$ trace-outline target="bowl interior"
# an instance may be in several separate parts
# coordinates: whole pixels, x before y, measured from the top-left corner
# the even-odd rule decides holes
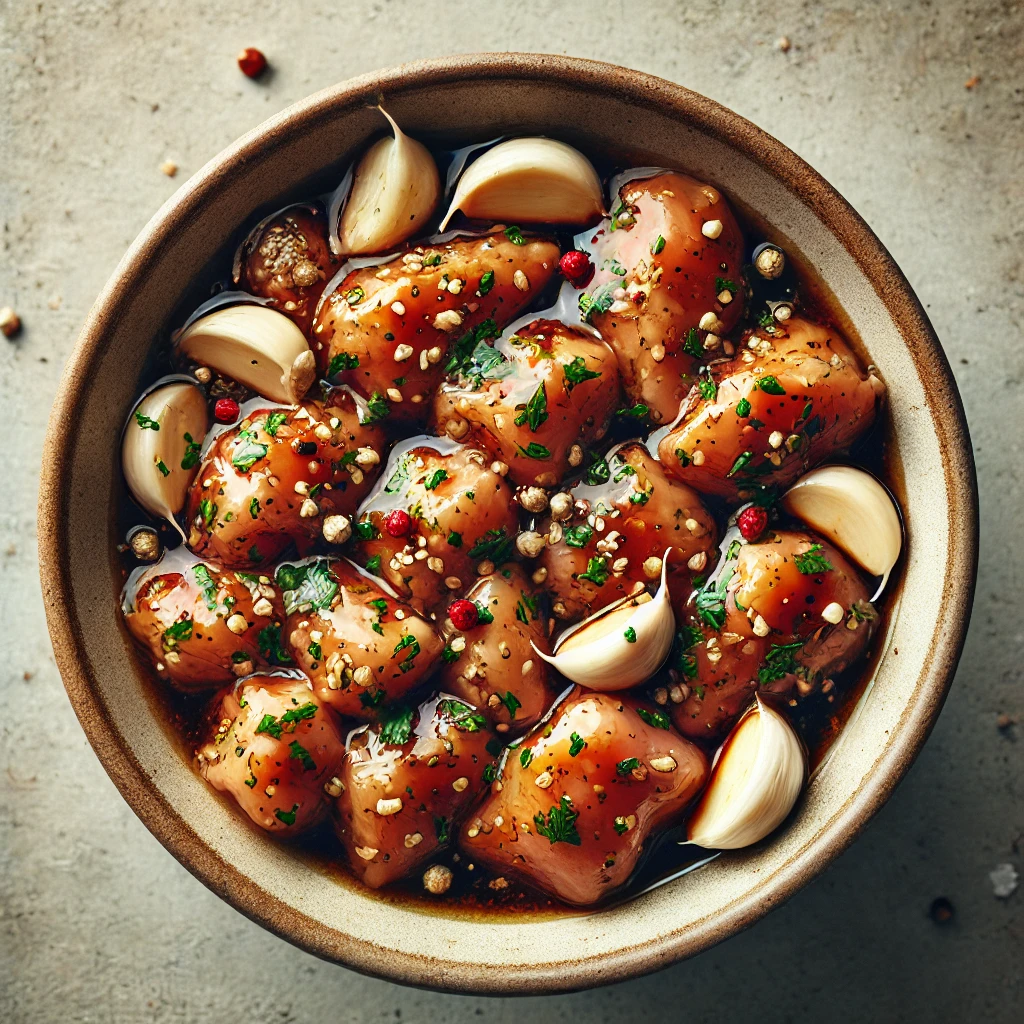
[[[314,96],[246,136],[190,180],[156,215],[121,263],[91,316],[69,365],[51,421],[39,512],[43,585],[58,664],[89,738],[127,800],[161,841],[204,882],[252,918],[312,951],[375,975],[452,990],[540,992],[612,981],[691,955],[756,920],[823,869],[877,810],[914,758],[942,704],[962,643],[973,585],[976,526],[973,469],[963,416],[947,364],[912,293],[880,244],[838,195],[785,148],[727,110],[673,85],[609,66],[562,58],[502,55],[424,63],[362,79]],[[279,844],[245,827],[193,772],[149,708],[131,646],[113,609],[121,578],[112,558],[114,510],[120,492],[117,441],[150,349],[200,272],[256,210],[297,195],[304,182],[321,181],[382,124],[372,104],[380,97],[408,131],[477,140],[515,133],[551,134],[593,152],[626,151],[634,161],[688,169],[759,213],[794,245],[831,289],[888,385],[897,452],[905,474],[904,510],[909,538],[902,593],[891,615],[886,647],[868,695],[790,823],[777,837],[748,852],[727,857],[614,910],[540,921],[466,920],[388,904],[309,866]]]

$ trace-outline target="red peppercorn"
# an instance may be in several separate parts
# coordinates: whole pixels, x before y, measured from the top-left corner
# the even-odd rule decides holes
[[[237,60],[239,68],[248,77],[254,79],[260,76],[267,66],[267,60],[265,56],[259,49],[248,47],[239,54]]]
[[[410,515],[404,510],[400,509],[394,509],[388,513],[384,518],[383,523],[385,531],[391,536],[396,538],[406,536],[409,532],[412,524]]]
[[[577,287],[581,287],[586,284],[593,272],[593,266],[587,253],[579,250],[571,250],[563,254],[559,262],[559,268],[564,277]]]
[[[448,615],[457,630],[468,630],[476,625],[478,621],[478,610],[473,602],[463,599],[455,600],[449,607]]]
[[[238,402],[230,398],[222,398],[216,401],[214,409],[214,416],[217,421],[224,424],[234,423],[238,418],[240,412],[240,408]]]
[[[752,505],[743,510],[737,517],[737,525],[742,536],[748,541],[754,542],[764,531],[768,524],[768,513],[763,507]]]

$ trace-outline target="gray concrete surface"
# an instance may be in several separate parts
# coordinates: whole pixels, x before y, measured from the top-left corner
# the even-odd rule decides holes
[[[358,6],[314,0],[217,5],[193,0],[5,0],[0,6],[0,304],[17,307],[26,328],[14,344],[0,339],[0,407],[11,444],[0,453],[0,534],[3,769],[0,798],[0,1021],[16,1024],[63,1022],[513,1021],[524,1013],[537,1020],[1024,1020],[1024,889],[1004,900],[994,897],[988,872],[1004,861],[1024,871],[1024,731],[1021,522],[1024,403],[1024,8],[1012,1],[871,4],[858,0],[708,2],[440,3],[370,0]],[[972,427],[982,489],[981,571],[973,624],[961,668],[939,725],[909,777],[863,837],[819,881],[747,933],[690,962],[631,984],[541,1002],[444,997],[370,980],[313,959],[260,930],[205,890],[158,845],[121,800],[92,754],[64,696],[47,639],[36,573],[34,518],[38,465],[48,409],[64,361],[94,296],[137,231],[186,176],[235,137],[297,98],[351,75],[418,57],[490,49],[549,50],[619,62],[673,79],[724,102],[777,136],[816,166],[860,210],[901,264],[928,309],[954,366]],[[267,82],[250,83],[235,69],[234,55],[244,44],[262,46],[276,68]],[[936,896],[948,896],[957,911],[951,925],[938,927],[927,914]],[[168,158],[181,166],[175,181],[159,171]],[[1022,724],[999,730],[999,715],[1019,716]]]

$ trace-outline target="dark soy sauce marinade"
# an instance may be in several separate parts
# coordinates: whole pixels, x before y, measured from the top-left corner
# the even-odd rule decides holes
[[[798,309],[812,319],[839,328],[866,369],[872,359],[849,320],[825,284],[813,276],[797,250],[754,211],[726,195],[743,230],[746,243],[746,277],[755,294],[740,327],[756,323],[753,311],[765,298],[795,300]],[[587,914],[598,908],[574,908],[512,878],[503,889],[489,887],[495,876],[475,865],[453,846],[438,852],[428,863],[448,864],[453,870],[452,888],[441,898],[424,894],[420,871],[372,893],[382,901],[432,912],[457,913],[476,918],[525,914],[537,917]],[[867,654],[861,663],[834,678],[833,690],[781,704],[807,747],[811,773],[821,763],[855,709],[880,658],[886,635],[889,610],[898,598],[902,575],[898,565],[876,607],[880,622]],[[168,336],[151,351],[140,385],[145,386],[174,370],[170,356],[169,332],[180,326],[199,303],[231,285],[229,276],[234,252],[249,230],[273,209],[268,208],[254,215],[237,233],[235,239],[196,279],[196,286],[181,304],[168,329]],[[620,901],[709,857],[709,851],[677,845],[685,839],[685,822],[652,837],[628,885],[610,897],[610,904]],[[192,761],[212,694],[186,695],[153,677],[146,689],[156,712],[186,760]],[[891,420],[884,403],[873,425],[844,458],[881,478],[900,502],[903,498],[903,474],[894,449]],[[328,821],[288,843],[297,857],[348,886],[364,888],[348,871],[343,850]],[[122,540],[132,527],[144,523],[157,529],[165,547],[173,547],[181,540],[168,524],[152,520],[124,492],[119,508],[116,536]],[[780,280],[766,283],[749,264],[755,247],[769,241],[786,252],[786,271]],[[621,169],[650,163],[638,154],[623,154],[614,164],[597,159],[593,162],[606,183]],[[634,422],[618,416],[603,443],[605,450],[621,440],[639,436]],[[722,531],[731,509],[712,496],[701,495]],[[558,276],[529,309],[541,311],[553,304],[562,280]],[[118,547],[124,580],[136,564],[124,544]],[[442,171],[451,161],[453,152],[436,145],[432,149]],[[553,232],[563,252],[573,248],[573,232]],[[262,833],[244,814],[237,814],[240,825]],[[291,202],[307,200],[315,187],[298,193]],[[409,431],[392,430],[389,440],[400,441]],[[240,387],[231,393],[241,401],[250,394]],[[718,744],[703,745],[710,761]],[[783,515],[776,526],[795,525]],[[140,660],[141,672],[151,677],[148,667]]]

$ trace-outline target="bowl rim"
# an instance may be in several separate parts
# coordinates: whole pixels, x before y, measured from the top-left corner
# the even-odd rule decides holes
[[[845,199],[800,157],[746,119],[703,95],[649,74],[587,59],[532,53],[479,53],[419,61],[365,74],[317,92],[269,118],[214,157],[165,202],[128,249],[93,306],[64,369],[49,420],[43,453],[38,510],[40,576],[48,625],[57,665],[73,707],[102,765],[129,805],[159,842],[199,880],[250,919],[309,952],[371,976],[452,992],[542,994],[606,984],[648,973],[695,954],[750,926],[821,873],[855,838],[890,796],[929,736],[952,682],[970,618],[978,556],[978,497],[973,455],[963,406],[947,359],[916,295],[885,247]],[[79,657],[81,639],[68,572],[67,509],[70,498],[67,473],[72,427],[90,384],[81,368],[99,358],[106,333],[116,323],[120,301],[158,258],[162,239],[201,208],[232,170],[259,160],[269,137],[307,132],[318,120],[389,94],[469,81],[506,80],[511,77],[601,93],[640,107],[653,108],[734,148],[771,175],[814,213],[855,262],[890,315],[919,370],[943,463],[949,506],[949,552],[945,569],[946,589],[931,649],[913,697],[864,786],[842,806],[808,846],[756,888],[713,917],[698,921],[684,934],[657,938],[586,959],[529,965],[476,965],[388,950],[329,927],[272,896],[207,845],[165,799],[131,751],[121,745],[87,659]]]

